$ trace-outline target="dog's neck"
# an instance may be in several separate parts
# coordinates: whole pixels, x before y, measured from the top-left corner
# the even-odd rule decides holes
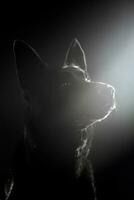
[[[44,171],[46,170],[51,172],[52,176],[64,177],[69,178],[73,178],[73,179],[77,176],[76,173],[77,163],[78,165],[77,158],[76,150],[79,145],[81,145],[76,141],[80,142],[80,138],[78,138],[80,130],[79,131],[78,129],[76,134],[76,130],[66,129],[62,130],[52,130],[48,128],[45,130],[44,134],[58,134],[65,134],[65,135],[69,134],[73,134],[76,138],[70,141],[70,150],[68,147],[69,143],[68,141],[66,142],[67,146],[65,146],[65,141],[62,143],[64,144],[63,149],[58,148],[58,143],[56,147],[54,146],[49,147],[49,144],[45,141],[43,147],[43,141],[40,137],[39,133],[32,129],[29,125],[25,125],[24,134],[24,138],[26,154],[27,164],[34,169],[42,170],[42,167]],[[75,140],[75,144],[71,143],[72,141],[74,142]],[[57,152],[61,150],[63,152]],[[48,145],[47,147],[44,146]]]

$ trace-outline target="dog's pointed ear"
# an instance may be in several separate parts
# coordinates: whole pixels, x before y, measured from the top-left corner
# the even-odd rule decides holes
[[[25,42],[20,40],[15,40],[17,41],[14,41],[13,47],[15,58],[16,67],[17,73],[17,77],[19,78],[20,84],[22,88],[25,91],[29,91],[31,94],[33,90],[35,90],[36,85],[40,83],[38,82],[42,79],[44,72],[45,71],[46,71],[47,66],[42,60],[35,50],[29,45]]]
[[[78,40],[76,39],[74,39],[71,43],[66,54],[66,56],[64,64],[65,66],[68,65],[68,66],[73,64],[77,66],[78,66],[85,71],[87,71],[87,67],[85,55],[84,51],[81,46]]]

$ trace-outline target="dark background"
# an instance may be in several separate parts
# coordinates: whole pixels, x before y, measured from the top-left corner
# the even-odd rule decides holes
[[[134,59],[134,4],[130,1],[106,1],[70,2],[67,1],[50,3],[46,1],[42,3],[37,2],[35,3],[18,2],[18,5],[14,4],[2,5],[0,15],[0,71],[0,167],[1,175],[9,166],[15,151],[18,142],[22,136],[23,122],[22,96],[18,84],[16,75],[13,51],[13,41],[16,39],[22,39],[32,45],[46,62],[52,67],[63,66],[65,55],[70,42],[75,38],[79,40],[86,54],[89,74],[93,80],[98,81],[106,82],[112,85],[116,88],[117,98],[117,109],[110,117],[96,127],[94,144],[93,149],[92,156],[95,172],[98,195],[99,199],[115,199],[119,198],[124,199],[134,196],[133,192],[134,178],[134,147],[134,128],[133,124],[134,108],[134,95],[133,91],[134,83],[133,77]]]

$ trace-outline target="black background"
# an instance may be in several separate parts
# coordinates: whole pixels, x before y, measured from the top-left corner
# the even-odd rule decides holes
[[[134,174],[133,170],[134,164],[134,157],[133,147],[134,143],[133,124],[133,71],[128,75],[130,76],[126,81],[122,74],[122,68],[117,70],[121,73],[115,74],[114,70],[105,64],[108,55],[114,58],[115,54],[119,53],[117,47],[125,44],[126,33],[130,28],[128,24],[131,20],[131,29],[133,24],[133,19],[134,4],[129,1],[96,1],[70,2],[66,1],[60,2],[53,2],[46,1],[42,2],[24,2],[12,3],[1,6],[0,19],[0,31],[1,35],[0,40],[0,115],[0,169],[2,174],[8,167],[14,154],[16,145],[22,136],[23,120],[23,114],[21,98],[21,93],[18,84],[16,75],[13,51],[13,41],[16,39],[22,39],[32,45],[46,62],[52,67],[63,66],[65,55],[69,44],[74,38],[78,38],[84,49],[87,57],[88,70],[92,79],[96,81],[103,81],[111,84],[116,88],[117,94],[117,110],[104,122],[96,127],[94,145],[92,154],[96,178],[96,183],[99,199],[116,199],[120,197],[122,199],[129,199],[133,196]],[[120,34],[122,38],[117,44],[116,38],[120,37],[116,32],[116,28],[120,30]],[[126,112],[129,102],[131,97],[130,112]],[[131,95],[125,95],[125,91],[128,91],[129,88]],[[132,67],[128,70],[132,71]],[[112,43],[113,47],[110,46]],[[128,68],[127,64],[125,67]]]

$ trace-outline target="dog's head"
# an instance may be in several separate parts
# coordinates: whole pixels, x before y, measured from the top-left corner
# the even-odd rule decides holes
[[[87,71],[87,66],[84,52],[80,45],[80,43],[75,39],[71,44],[67,52],[64,65],[58,69],[49,69],[47,65],[42,60],[34,49],[23,41],[16,41],[14,44],[14,49],[16,61],[17,71],[21,87],[24,93],[24,97],[27,105],[26,123],[37,143],[45,153],[49,151],[48,155],[52,154],[56,157],[63,160],[70,157],[71,153],[77,146],[76,138],[78,138],[79,130],[91,124],[92,122],[105,117],[114,107],[114,90],[112,86],[99,82],[92,82]]]

